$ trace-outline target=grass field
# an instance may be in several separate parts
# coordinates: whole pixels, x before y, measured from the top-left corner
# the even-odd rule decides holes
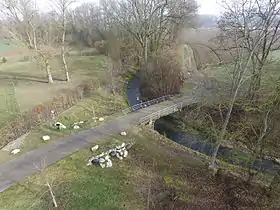
[[[110,148],[123,142],[133,142],[134,144],[129,154],[128,158],[122,161],[118,160],[113,160],[113,167],[108,169],[102,169],[98,166],[86,166],[87,160],[93,155],[89,150],[85,150],[78,152],[50,167],[45,170],[44,175],[53,185],[53,189],[60,209],[187,209],[196,207],[202,209],[208,207],[223,205],[223,191],[217,183],[208,174],[207,169],[200,160],[193,157],[182,147],[151,130],[147,128],[136,128],[128,131],[128,136],[124,137],[118,135],[109,137],[100,143],[100,152],[105,151]],[[37,174],[14,186],[1,194],[0,201],[0,209],[11,210],[22,209],[52,209],[52,202],[41,174]]]
[[[55,80],[55,84],[53,85],[47,84],[45,78],[45,72],[37,67],[36,61],[6,63],[0,64],[0,121],[3,123],[13,115],[13,109],[11,113],[9,112],[11,108],[9,104],[16,99],[19,106],[20,111],[28,110],[36,105],[49,100],[59,93],[60,90],[65,89],[70,89],[74,88],[84,80],[90,78],[98,78],[102,81],[105,77],[106,63],[106,58],[103,56],[71,56],[69,59],[69,69],[72,81],[68,82],[64,82],[64,74],[60,60],[58,58],[54,58],[51,63],[53,76]]]
[[[122,110],[127,107],[127,105],[123,96],[117,94],[113,95],[104,91],[104,90],[100,88],[96,91],[92,93],[90,97],[84,99],[69,109],[65,111],[58,116],[56,120],[62,123],[67,126],[67,129],[58,131],[51,125],[55,122],[48,122],[42,125],[37,129],[32,130],[27,136],[24,141],[24,143],[21,147],[21,151],[19,155],[23,153],[44,145],[46,143],[42,141],[42,136],[47,135],[51,136],[51,141],[55,141],[61,138],[82,130],[85,130],[95,126],[99,125],[115,118],[122,115]],[[4,151],[0,150],[0,163],[18,157],[14,155],[11,155],[8,151]],[[72,125],[76,122],[80,121],[84,121],[85,123],[81,125],[79,130],[73,130]],[[96,121],[91,118],[96,117],[94,116],[104,118],[103,122]]]

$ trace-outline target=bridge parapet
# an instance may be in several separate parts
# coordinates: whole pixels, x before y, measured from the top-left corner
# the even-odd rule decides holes
[[[169,115],[178,111],[181,111],[183,107],[183,102],[182,102],[175,104],[160,110],[144,117],[143,117],[139,120],[139,124],[144,124],[148,123],[152,121],[154,121],[164,116],[165,116]]]
[[[167,95],[160,97],[152,100],[140,103],[132,106],[128,108],[123,110],[123,114],[127,114],[131,112],[136,111],[143,108],[153,105],[169,100],[171,97],[171,95]]]

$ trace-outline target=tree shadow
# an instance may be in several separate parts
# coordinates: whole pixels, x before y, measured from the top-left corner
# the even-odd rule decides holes
[[[12,79],[13,80],[18,81],[35,82],[44,83],[48,83],[47,78],[43,76],[38,76],[30,75],[22,73],[6,72],[1,72],[0,70],[0,80],[4,81],[8,81]],[[53,80],[60,81],[65,81],[60,78],[54,77],[53,76]]]

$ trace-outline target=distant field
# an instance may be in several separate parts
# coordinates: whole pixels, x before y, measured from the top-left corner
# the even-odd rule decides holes
[[[272,87],[270,86],[276,83],[276,82],[280,77],[280,68],[279,70],[280,62],[280,49],[276,51],[272,52],[270,57],[269,59],[269,63],[265,65],[263,73],[263,79],[262,83],[265,88],[267,88]],[[220,81],[230,81],[233,69],[233,65],[231,64],[224,64],[226,65],[216,66],[209,66],[203,70],[207,75],[215,78]]]
[[[51,63],[53,76],[55,80],[55,85],[46,84],[45,72],[38,67],[35,61],[4,63],[0,64],[0,125],[5,122],[5,120],[10,118],[11,114],[7,112],[10,108],[7,106],[14,97],[7,95],[11,95],[13,91],[13,87],[12,82],[15,86],[15,97],[19,105],[20,111],[28,110],[36,105],[53,98],[54,96],[59,94],[58,92],[63,89],[73,88],[80,84],[83,80],[96,77],[102,79],[102,74],[104,74],[106,66],[106,58],[103,56],[71,56],[69,59],[69,69],[72,81],[68,83],[64,82],[64,73],[62,68],[61,61],[57,58],[53,59]]]

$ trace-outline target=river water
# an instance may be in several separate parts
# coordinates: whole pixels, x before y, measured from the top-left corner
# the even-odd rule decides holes
[[[171,122],[173,122],[167,119],[170,117],[166,117],[156,120],[154,129],[168,138],[175,142],[199,152],[211,157],[215,144],[199,135],[195,134],[191,134],[184,131],[173,129],[169,126],[166,125]],[[250,155],[246,152],[221,146],[218,152],[217,158],[231,164],[244,167],[248,167],[250,160]],[[140,98],[140,79],[137,74],[129,83],[126,91],[128,102],[131,106],[138,104],[139,102],[138,98]],[[280,164],[279,164],[272,160],[267,159],[263,159],[257,158],[253,165],[253,168],[258,171],[268,173],[274,173],[278,170],[280,170]]]

